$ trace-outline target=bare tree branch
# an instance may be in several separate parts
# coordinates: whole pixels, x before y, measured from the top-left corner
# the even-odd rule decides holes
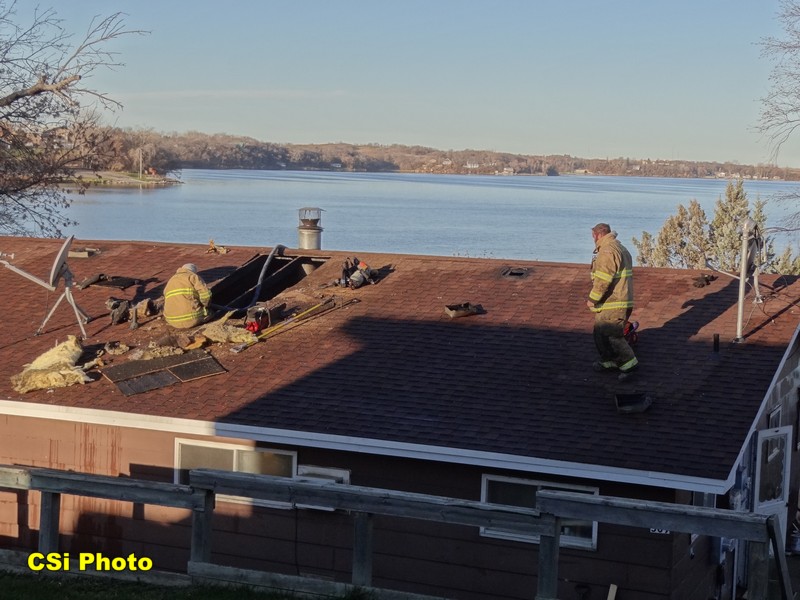
[[[87,109],[95,104],[113,111],[122,105],[105,93],[82,85],[98,69],[119,67],[118,54],[109,48],[109,44],[123,36],[147,32],[125,29],[123,12],[92,19],[84,35],[75,44],[53,9],[35,10],[30,22],[23,25],[16,21],[15,1],[0,0],[0,231],[16,235],[60,236],[62,228],[73,223],[62,214],[71,204],[61,185],[73,177],[75,168],[87,166],[102,145],[105,129],[100,128],[97,114]]]

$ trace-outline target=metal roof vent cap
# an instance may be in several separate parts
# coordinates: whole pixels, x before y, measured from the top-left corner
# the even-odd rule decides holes
[[[324,209],[313,207],[305,207],[299,209],[298,242],[298,249],[317,250],[321,249],[321,234],[323,230],[321,226],[321,213]]]

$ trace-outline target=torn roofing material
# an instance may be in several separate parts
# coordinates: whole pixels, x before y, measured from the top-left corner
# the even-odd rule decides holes
[[[0,335],[0,394],[6,411],[31,405],[57,405],[80,416],[80,411],[110,411],[163,419],[204,422],[221,435],[236,434],[387,454],[401,453],[481,464],[500,464],[498,456],[528,470],[574,465],[596,474],[652,474],[666,482],[695,480],[723,482],[729,477],[800,321],[800,283],[796,277],[763,277],[765,302],[757,306],[748,298],[744,343],[735,344],[738,285],[725,277],[698,289],[693,281],[701,272],[663,269],[635,269],[637,295],[634,317],[640,323],[637,353],[642,365],[636,380],[622,390],[614,375],[593,372],[592,314],[584,307],[589,285],[587,265],[515,261],[515,268],[528,269],[529,277],[503,277],[503,260],[373,254],[362,257],[385,274],[378,284],[351,290],[331,285],[340,275],[345,253],[287,250],[284,254],[320,257],[315,269],[270,301],[286,303],[289,309],[307,307],[331,295],[362,300],[235,354],[223,343],[208,349],[226,373],[126,396],[105,378],[79,387],[20,395],[12,392],[8,378],[24,363],[76,328],[67,311],[54,316],[50,330],[40,337],[30,336],[46,307],[44,290],[0,269],[0,285],[15,292],[0,297],[4,326]],[[101,249],[100,254],[70,263],[77,279],[99,272],[122,272],[149,282],[144,293],[157,295],[176,265],[194,261],[210,284],[245,263],[256,250],[232,248],[228,254],[208,254],[202,245],[125,242],[82,242]],[[58,241],[0,238],[0,250],[15,253],[20,266],[35,273],[47,270]],[[163,334],[162,322],[150,319],[133,333],[124,325],[112,327],[104,317],[86,325],[91,343],[120,339],[134,346]],[[646,412],[622,414],[616,408],[617,393],[645,393],[652,402]],[[106,316],[103,290],[90,288],[75,293],[79,302],[93,317]],[[482,306],[482,312],[462,319],[449,319],[443,307],[466,302]],[[714,334],[721,336],[719,351],[714,353]]]

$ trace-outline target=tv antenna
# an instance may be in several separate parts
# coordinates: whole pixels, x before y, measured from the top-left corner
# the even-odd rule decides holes
[[[7,268],[38,284],[53,293],[57,290],[59,279],[64,278],[64,289],[56,302],[49,312],[36,332],[36,336],[41,334],[47,322],[64,299],[73,307],[84,340],[88,338],[83,323],[88,323],[90,318],[76,303],[72,294],[73,277],[66,262],[70,247],[75,235],[71,235],[64,242],[57,255],[51,268],[48,281],[43,280],[11,264],[1,258],[7,256],[13,259],[14,255],[0,252],[0,262]]]

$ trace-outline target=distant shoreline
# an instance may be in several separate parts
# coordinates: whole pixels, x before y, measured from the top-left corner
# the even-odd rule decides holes
[[[170,177],[160,175],[142,174],[141,178],[136,174],[123,172],[105,171],[75,170],[75,177],[72,181],[63,183],[63,187],[70,188],[74,186],[81,187],[106,188],[125,187],[160,187],[181,184],[180,180]]]
[[[138,173],[107,171],[75,170],[75,180],[61,184],[70,192],[78,191],[82,188],[139,188],[143,187],[154,188],[184,184],[180,179],[163,175],[143,174],[140,179]],[[561,173],[550,177],[569,176],[585,177],[608,176],[649,179],[654,178],[723,180],[741,178],[746,181],[751,180],[794,181],[790,179],[778,178],[757,178],[745,176],[733,177],[708,176],[700,177],[676,177],[635,174],[615,175],[580,170],[578,171]],[[291,170],[315,172],[366,173],[371,171],[352,171],[341,169],[304,169],[291,169]],[[501,173],[495,173],[488,176],[507,177],[549,177],[543,174],[517,173],[513,174]],[[458,173],[422,173],[415,171],[394,170],[396,171],[377,171],[375,172],[410,174],[463,175]],[[252,169],[256,170],[282,171],[288,169]],[[214,170],[227,171],[233,169],[207,169]]]

